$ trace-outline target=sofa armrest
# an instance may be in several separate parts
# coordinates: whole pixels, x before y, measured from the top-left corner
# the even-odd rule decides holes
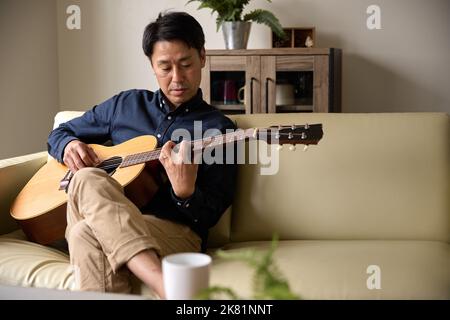
[[[19,228],[14,220],[10,215],[10,207],[14,199],[24,186],[35,173],[41,167],[47,162],[47,152],[44,151],[13,158],[0,160],[0,234],[4,234]]]

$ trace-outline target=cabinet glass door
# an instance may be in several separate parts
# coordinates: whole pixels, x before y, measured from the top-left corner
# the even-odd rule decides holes
[[[201,86],[204,96],[204,100],[226,114],[235,114],[256,113],[259,107],[259,85],[256,84],[259,74],[260,58],[251,56],[207,56],[205,67],[202,72],[202,81]]]
[[[309,112],[328,112],[327,87],[327,77],[323,76],[324,71],[322,66],[328,60],[319,59],[313,56],[300,56],[280,55],[278,56],[266,56],[261,58],[261,91],[262,103],[261,112],[266,113]]]
[[[245,113],[245,71],[212,71],[210,74],[210,88],[211,92],[210,94],[211,102],[210,104],[228,114],[234,114]]]
[[[275,109],[277,113],[290,112],[313,112],[313,71],[276,71],[275,90]]]

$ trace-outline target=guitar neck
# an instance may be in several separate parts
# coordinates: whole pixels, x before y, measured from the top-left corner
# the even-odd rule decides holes
[[[207,148],[212,148],[226,144],[245,140],[250,137],[255,136],[256,129],[239,129],[233,132],[190,141],[191,146],[191,150],[194,152],[203,150]],[[162,148],[153,149],[155,150],[129,155],[124,158],[122,163],[119,167],[126,167],[148,162],[153,161],[159,159],[160,154]]]

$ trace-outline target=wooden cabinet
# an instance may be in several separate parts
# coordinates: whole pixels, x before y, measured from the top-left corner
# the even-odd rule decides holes
[[[306,112],[341,112],[341,50],[333,48],[279,48],[277,49],[240,50],[208,50],[207,52],[205,68],[202,69],[202,79],[201,86],[205,100],[228,114],[251,113]]]

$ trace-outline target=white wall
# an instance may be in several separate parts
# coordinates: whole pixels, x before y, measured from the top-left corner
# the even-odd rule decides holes
[[[47,137],[52,124],[52,117],[59,108],[57,59],[56,12],[55,0],[0,0],[0,159],[45,150]]]

